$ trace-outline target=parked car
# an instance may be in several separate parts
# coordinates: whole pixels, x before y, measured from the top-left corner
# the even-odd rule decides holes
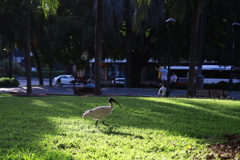
[[[76,79],[71,75],[60,75],[56,77],[53,79],[53,81],[55,84],[56,85],[60,85],[61,86],[67,84],[72,84],[72,80],[73,81]]]
[[[118,84],[124,84],[125,82],[125,78],[115,78],[116,83],[115,81],[115,83]],[[115,80],[112,80],[112,84],[114,84],[114,81]]]

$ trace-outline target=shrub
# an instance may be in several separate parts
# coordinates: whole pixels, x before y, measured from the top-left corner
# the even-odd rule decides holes
[[[240,83],[233,83],[232,88],[232,89],[236,91],[240,91]]]
[[[19,81],[15,78],[11,78],[3,77],[4,78],[0,78],[0,87],[18,87],[20,85]]]
[[[7,76],[6,75],[6,71],[8,73],[10,69],[8,68],[10,68],[9,61],[7,60],[4,60],[0,61],[0,66],[2,74],[3,75]],[[23,74],[23,70],[24,71],[18,63],[14,62],[12,62],[12,74],[19,75]]]

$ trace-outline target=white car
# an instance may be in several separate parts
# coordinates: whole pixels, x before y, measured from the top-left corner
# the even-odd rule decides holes
[[[60,75],[56,77],[53,79],[53,81],[55,84],[56,85],[60,85],[61,86],[67,84],[72,84],[72,80],[73,81],[76,79],[71,75]]]
[[[125,82],[125,78],[115,78],[116,84],[124,84]],[[112,84],[114,84],[114,80],[112,80]]]

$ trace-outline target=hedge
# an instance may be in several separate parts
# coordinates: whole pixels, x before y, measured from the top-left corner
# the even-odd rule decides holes
[[[4,77],[0,78],[0,87],[18,87],[20,84],[18,80],[15,78],[11,78]]]

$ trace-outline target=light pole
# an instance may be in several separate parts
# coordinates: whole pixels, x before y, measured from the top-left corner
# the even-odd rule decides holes
[[[232,25],[233,39],[232,53],[231,56],[231,68],[230,72],[229,87],[229,92],[233,91],[232,90],[232,85],[233,79],[232,81],[233,70],[234,56],[235,41],[236,39],[236,33],[234,29],[236,26],[240,26],[240,24],[236,22],[235,21]]]
[[[170,93],[170,74],[171,58],[171,40],[172,42],[171,37],[172,39],[171,34],[171,33],[174,21],[175,23],[176,21],[176,20],[170,17],[170,18],[166,20],[166,24],[167,28],[170,33],[169,40],[169,47],[168,62],[168,71],[167,82],[167,86],[166,97],[169,97]]]

